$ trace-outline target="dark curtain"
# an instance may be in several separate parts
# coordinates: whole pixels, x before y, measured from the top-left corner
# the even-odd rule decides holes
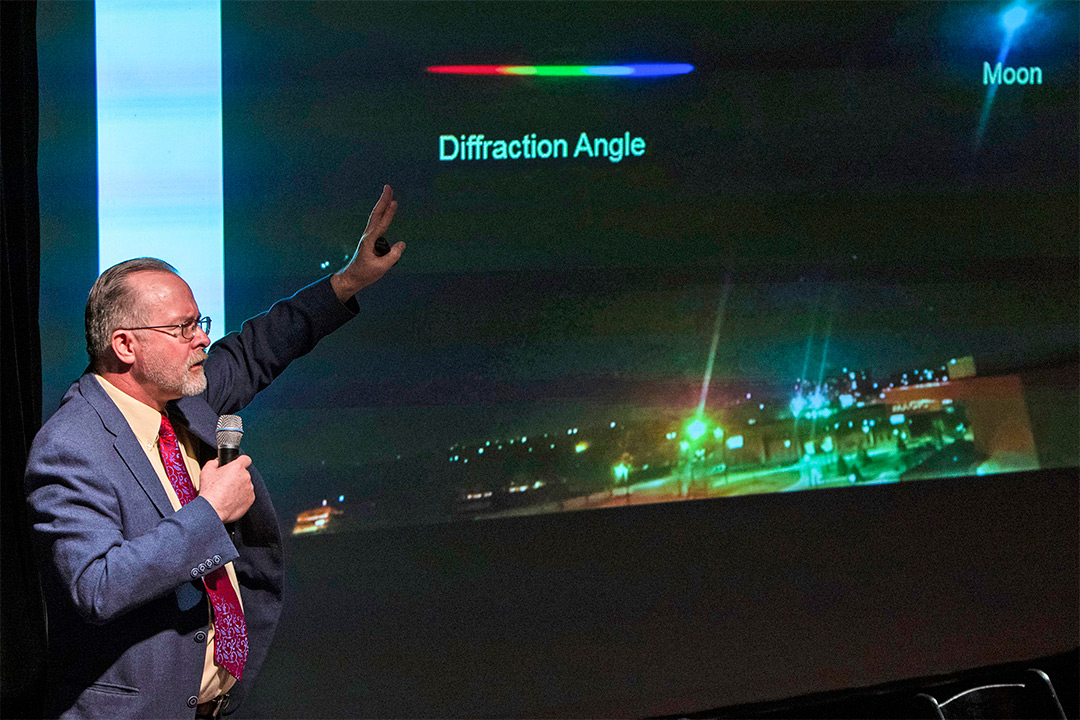
[[[37,573],[29,545],[22,477],[30,445],[41,422],[41,399],[42,385],[38,313],[40,241],[37,172],[38,132],[38,81],[36,39],[36,2],[6,0],[0,3],[0,170],[3,179],[0,212],[2,216],[2,364],[2,479],[0,483],[0,535],[3,554],[0,564],[0,615],[2,619],[0,662],[0,717],[8,718],[40,716],[44,676],[45,620]]]

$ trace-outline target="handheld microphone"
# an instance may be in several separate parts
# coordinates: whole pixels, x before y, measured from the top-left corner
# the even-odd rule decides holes
[[[375,240],[373,249],[376,256],[381,257],[387,254],[391,248],[389,241],[383,236],[380,236]]]
[[[219,465],[224,465],[238,458],[240,454],[240,444],[243,433],[243,421],[238,415],[221,415],[218,420],[216,434],[218,449],[218,457]]]

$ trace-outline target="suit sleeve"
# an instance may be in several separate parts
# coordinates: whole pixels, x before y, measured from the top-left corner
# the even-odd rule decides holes
[[[145,533],[132,537],[125,537],[124,508],[117,495],[117,487],[107,475],[124,467],[118,457],[91,456],[77,429],[63,435],[47,432],[39,436],[31,453],[26,478],[33,533],[60,588],[64,589],[78,615],[88,622],[102,625],[237,558],[238,554],[216,512],[204,498],[197,498],[176,512],[158,520]]]
[[[231,333],[211,346],[205,368],[208,380],[207,403],[219,413],[232,413],[241,410],[294,360],[308,353],[320,339],[341,326],[356,315],[358,308],[355,298],[344,305],[337,299],[328,277],[302,289],[292,296],[277,302],[269,310],[246,321],[239,332]]]

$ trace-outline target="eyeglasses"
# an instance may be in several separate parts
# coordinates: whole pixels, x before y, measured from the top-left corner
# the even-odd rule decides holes
[[[119,328],[117,329],[130,330],[153,329],[164,332],[168,329],[178,329],[181,337],[185,340],[189,341],[194,339],[194,332],[196,327],[200,328],[204,334],[208,335],[211,327],[211,317],[204,316],[194,320],[190,320],[182,324],[134,327],[130,328]],[[174,333],[166,333],[176,337]]]

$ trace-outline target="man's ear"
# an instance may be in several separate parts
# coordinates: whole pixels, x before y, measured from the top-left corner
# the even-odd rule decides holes
[[[119,329],[113,331],[111,338],[111,347],[115,355],[120,362],[126,365],[132,365],[135,361],[135,345],[137,341],[132,331]]]

